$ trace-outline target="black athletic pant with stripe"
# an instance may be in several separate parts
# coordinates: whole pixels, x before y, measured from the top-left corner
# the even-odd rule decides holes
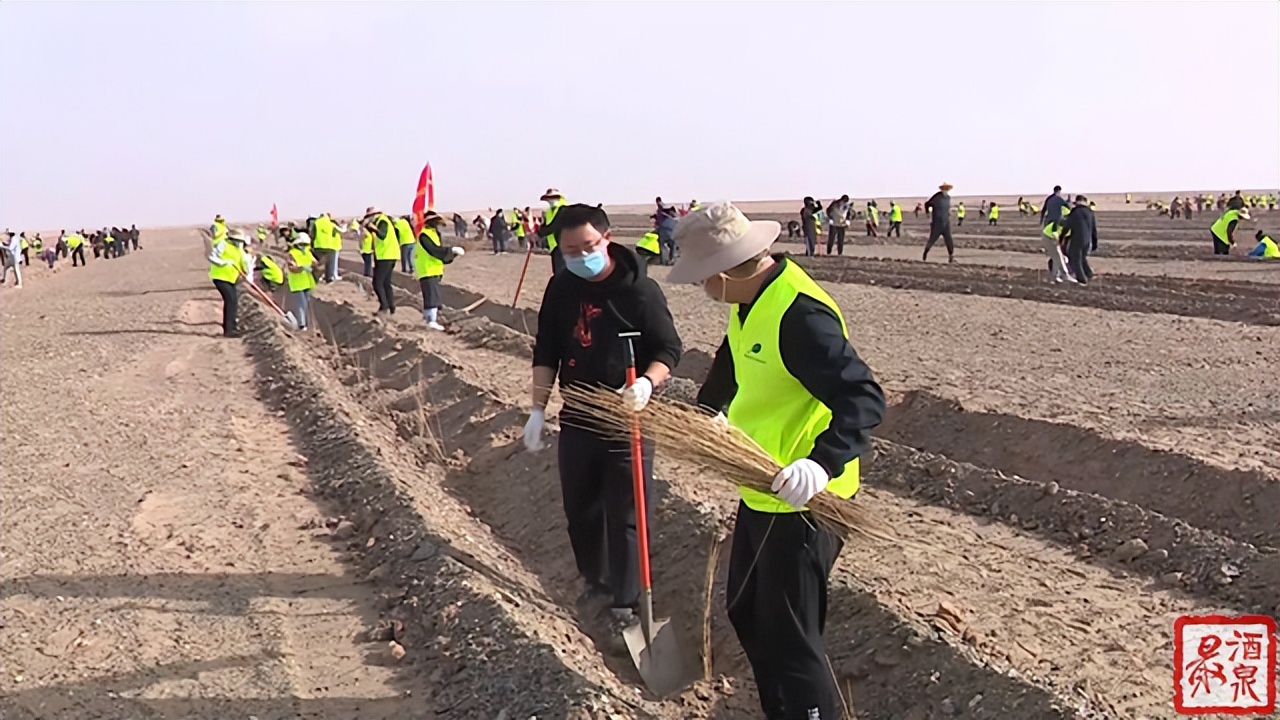
[[[735,523],[726,590],[728,615],[753,670],[766,720],[833,720],[841,717],[841,701],[825,652],[823,633],[827,608],[827,590],[830,573],[843,544],[838,537],[818,527],[809,513],[767,513],[755,511],[740,502]]]

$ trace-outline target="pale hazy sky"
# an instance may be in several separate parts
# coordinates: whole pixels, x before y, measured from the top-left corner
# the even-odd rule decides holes
[[[371,204],[407,212],[423,162],[433,163],[440,209],[533,204],[549,184],[584,202],[644,202],[659,194],[668,200],[924,194],[946,179],[958,194],[1044,192],[1056,182],[1080,192],[1274,186],[1280,185],[1280,5],[1275,2],[1158,2],[636,3],[106,2],[0,3],[0,226],[202,223],[218,211],[237,221],[264,218],[275,201],[286,218],[323,210],[349,215]]]

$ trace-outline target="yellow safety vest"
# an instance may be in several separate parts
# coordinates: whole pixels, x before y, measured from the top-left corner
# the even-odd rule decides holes
[[[228,230],[224,221],[215,220],[213,223],[213,232],[212,243],[215,244],[226,240]]]
[[[399,255],[397,235],[394,223],[387,215],[381,214],[375,220],[373,225],[376,231],[385,222],[387,226],[387,235],[383,238],[378,238],[376,234],[372,235],[374,247],[374,254],[375,260],[399,260]]]
[[[258,260],[262,263],[261,275],[263,279],[272,285],[280,285],[284,283],[284,273],[280,266],[272,259],[265,255],[261,255]]]
[[[1240,214],[1238,210],[1227,210],[1211,227],[1212,234],[1221,241],[1225,243],[1229,242],[1228,237],[1228,228],[1231,222],[1239,220]]]
[[[315,262],[315,258],[310,248],[296,246],[289,249],[289,254],[294,264],[303,268],[296,271],[290,270],[288,274],[288,288],[290,292],[297,292],[312,289],[317,285],[311,269]]]
[[[436,230],[430,227],[424,227],[415,246],[413,262],[416,279],[442,276],[444,271],[444,262],[429,253],[424,247],[424,243],[429,243],[437,247],[441,246],[440,238]]]
[[[956,212],[957,218],[962,219],[966,217],[967,209],[962,205],[958,205]]]
[[[257,236],[260,242],[265,242],[267,235],[267,231],[261,227],[257,227]]]
[[[661,250],[658,233],[651,231],[645,234],[637,241],[636,246],[637,250],[644,250],[651,253],[656,256],[661,254]]]
[[[66,240],[67,247],[73,249],[80,247],[83,243],[83,238],[77,234],[74,234],[67,237]]]
[[[244,255],[240,248],[228,241],[224,241],[213,246],[213,252],[221,259],[228,261],[230,265],[223,265],[211,264],[209,274],[210,280],[222,280],[233,284],[237,282],[244,269]]]
[[[545,224],[550,225],[560,209],[566,202],[561,198],[545,212]],[[555,234],[551,234],[546,237],[549,250],[555,250],[558,244],[558,241]]]
[[[992,206],[989,213],[989,219],[998,219],[999,215],[999,208],[996,206]]]
[[[393,223],[394,229],[400,246],[408,245],[415,242],[414,234],[409,222],[402,218],[396,218]]]
[[[363,255],[373,253],[374,241],[374,237],[371,233],[365,232],[362,238],[360,248],[360,253]]]
[[[1269,236],[1264,235],[1260,242],[1264,245],[1264,251],[1262,257],[1267,258],[1280,258],[1280,245],[1277,245],[1276,241]]]
[[[785,466],[798,459],[808,457],[818,436],[829,427],[832,416],[831,410],[817,400],[786,368],[782,360],[779,334],[782,317],[798,296],[804,295],[828,307],[839,319],[846,338],[849,332],[836,302],[795,263],[783,260],[784,266],[781,272],[764,290],[752,306],[744,324],[739,318],[739,305],[731,305],[727,335],[728,345],[733,358],[737,391],[728,409],[728,422],[753,439],[780,465]],[[739,485],[740,495],[747,506],[761,512],[778,513],[795,512],[794,508],[774,495]],[[851,498],[860,487],[859,459],[854,457],[837,477],[831,478],[826,490],[842,498]]]
[[[891,222],[902,222],[903,217],[901,207],[895,203],[891,205],[890,214],[890,218]],[[963,210],[960,210],[961,215],[959,216],[963,217]]]
[[[324,250],[335,250],[340,249],[341,240],[335,223],[328,217],[321,215],[315,219],[315,237],[312,239],[314,248]]]
[[[867,211],[867,219],[874,225],[878,225],[879,215],[879,210],[877,206],[868,206]]]

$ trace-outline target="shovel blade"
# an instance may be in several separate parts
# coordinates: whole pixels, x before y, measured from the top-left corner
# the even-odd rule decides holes
[[[677,640],[675,629],[671,627],[669,619],[654,620],[651,628],[652,636],[647,643],[642,625],[638,624],[624,629],[623,636],[632,659],[647,687],[657,696],[665,697],[680,691],[699,679],[701,672],[690,664],[688,656],[683,652]]]
[[[296,317],[292,311],[287,311],[283,317],[284,324],[290,329],[295,331],[300,329],[300,325]]]

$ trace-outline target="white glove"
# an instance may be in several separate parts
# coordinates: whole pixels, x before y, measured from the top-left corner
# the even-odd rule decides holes
[[[459,257],[465,255],[465,250],[461,247],[455,246],[450,248],[450,250],[454,256]]]
[[[653,385],[649,378],[641,376],[630,386],[623,389],[622,394],[623,407],[633,413],[642,411],[652,397]]]
[[[529,452],[537,452],[547,447],[542,438],[545,421],[545,410],[540,408],[536,408],[531,411],[529,419],[524,426],[523,441],[526,448]]]
[[[730,428],[730,425],[725,414],[723,412],[719,412],[712,418],[712,422],[715,428],[723,432],[728,432]]]
[[[780,498],[798,510],[803,509],[810,499],[825,488],[830,479],[826,471],[817,463],[807,458],[801,458],[784,467],[775,477],[771,488]]]

